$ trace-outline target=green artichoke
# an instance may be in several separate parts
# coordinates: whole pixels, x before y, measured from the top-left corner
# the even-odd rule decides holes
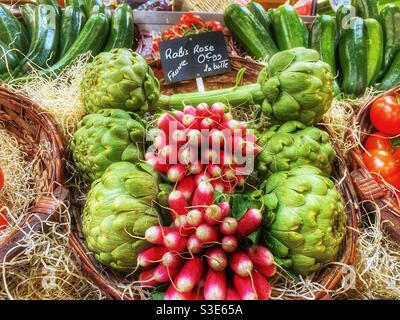
[[[158,100],[160,93],[160,88],[159,81],[155,78],[151,68],[147,65],[146,60],[137,53],[127,49],[114,49],[109,52],[104,52],[95,57],[93,62],[89,66],[86,71],[81,82],[81,97],[86,108],[90,113],[94,113],[101,109],[108,108],[115,108],[135,112],[147,112]]]
[[[346,217],[343,199],[335,187],[333,181],[323,175],[319,169],[311,166],[301,166],[290,170],[276,173],[272,175],[265,181],[263,201],[266,208],[267,220],[267,225],[265,236],[267,244],[272,251],[274,255],[283,266],[296,273],[305,276],[320,269],[324,264],[334,261],[338,253],[341,242],[346,232]]]
[[[259,136],[258,143],[263,149],[258,158],[258,172],[263,175],[279,171],[286,171],[297,166],[306,165],[312,165],[322,170],[324,175],[329,176],[332,169],[332,164],[337,154],[329,143],[329,137],[328,133],[315,127],[307,127],[299,121],[289,121],[280,126],[278,125],[274,126],[268,131]]]
[[[88,115],[83,118],[78,125],[78,129],[74,134],[71,146],[75,163],[78,170],[85,179],[90,182],[101,177],[108,166],[115,162],[124,161],[135,162],[143,157],[143,149],[145,141],[145,128],[138,117],[125,111],[117,109],[102,109],[97,113]]]
[[[139,253],[151,246],[143,238],[146,230],[150,227],[159,224],[158,214],[153,204],[157,199],[159,181],[158,176],[148,164],[142,163],[133,164],[128,162],[116,162],[108,167],[102,178],[94,181],[88,194],[82,217],[83,233],[85,234],[88,247],[94,253],[97,260],[101,263],[122,272],[130,272],[136,268],[137,257]]]

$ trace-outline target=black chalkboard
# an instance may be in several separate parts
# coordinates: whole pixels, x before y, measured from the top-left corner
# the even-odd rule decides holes
[[[159,44],[159,48],[164,75],[164,78],[167,83],[171,83],[203,77],[226,73],[231,70],[231,66],[228,54],[226,42],[225,38],[222,32],[218,31],[214,31],[161,42]]]

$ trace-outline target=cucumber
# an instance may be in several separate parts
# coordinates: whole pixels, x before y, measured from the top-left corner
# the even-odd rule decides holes
[[[0,78],[1,80],[3,74],[7,75],[16,68],[19,62],[20,58],[18,54],[14,50],[10,50],[4,42],[0,41]]]
[[[57,0],[37,0],[37,3],[40,4],[44,5],[48,5],[54,8],[54,9],[56,13],[59,18],[59,23],[61,23],[61,18],[60,20],[61,14],[61,9],[59,5],[58,4]]]
[[[21,15],[25,23],[26,28],[28,32],[29,38],[31,41],[32,39],[32,35],[34,27],[34,14],[36,6],[37,5],[29,4],[24,4],[20,9]]]
[[[71,64],[78,56],[87,52],[91,51],[93,57],[101,52],[106,42],[109,31],[109,20],[102,12],[91,16],[88,20],[83,29],[74,43],[62,58],[55,64],[52,67],[42,71],[38,74],[45,76],[50,76],[59,74],[62,70]]]
[[[368,82],[368,86],[374,85],[377,79],[382,66],[383,58],[383,52],[384,48],[383,43],[383,32],[381,24],[377,20],[373,19],[365,19],[364,22],[366,28],[367,34],[367,57],[368,69],[367,74]]]
[[[73,6],[78,7],[84,10],[84,0],[66,0],[65,3],[64,7]]]
[[[307,27],[305,25],[292,6],[285,4],[276,9],[273,14],[273,26],[275,37],[279,50],[286,50],[297,47],[308,47],[308,38],[309,36]]]
[[[234,36],[245,49],[249,55],[257,59],[264,59],[273,55],[278,51],[276,46],[271,37],[260,23],[255,18],[249,10],[244,6],[237,4],[232,4],[227,7],[224,13],[224,20],[226,25],[230,30]]]
[[[385,91],[390,89],[400,84],[400,51],[395,58],[387,73],[380,84],[377,87],[377,89]]]
[[[335,51],[336,53],[337,34],[336,21],[334,17],[326,15],[318,16],[315,19],[310,32],[309,43],[309,48],[313,49],[319,52],[321,56],[321,60],[325,62],[330,65],[332,74],[335,78],[337,75],[336,62]],[[334,91],[335,95],[340,94],[340,88],[337,81],[335,79],[334,84]]]
[[[392,63],[397,54],[400,50],[400,9],[397,5],[390,4],[381,11],[380,16],[380,21],[382,25],[384,36],[384,57],[383,66],[379,75],[379,80],[385,75]]]
[[[73,44],[78,37],[86,22],[86,18],[84,12],[80,7],[73,6],[69,6],[65,8],[62,17],[60,39],[58,53],[58,57],[62,57],[68,50]]]
[[[272,19],[271,17],[259,3],[255,2],[249,2],[246,6],[249,10],[254,16],[263,26],[268,33],[272,36],[273,32]]]
[[[376,0],[354,0],[354,5],[356,9],[357,16],[362,17],[363,19],[367,19],[370,18],[378,20],[379,18],[379,14],[378,5]]]
[[[26,53],[29,48],[29,44],[28,33],[24,27],[12,13],[8,10],[6,6],[0,3],[0,40],[7,45],[9,49],[16,49],[22,53]]]
[[[104,4],[103,3],[102,0],[82,0],[85,13],[85,14],[88,19],[92,13],[93,7],[96,5],[100,6]]]
[[[110,36],[104,50],[102,51],[109,51],[115,48],[126,48],[131,49],[133,45],[134,29],[133,13],[131,8],[127,3],[122,3],[114,10],[112,19]]]
[[[353,28],[343,29],[339,42],[339,56],[343,79],[342,80],[341,87],[345,95],[355,98],[362,96],[366,90],[368,82],[367,79],[367,40],[363,18],[353,17],[350,22]]]
[[[106,15],[107,18],[111,19],[111,12],[110,8],[105,5],[106,4],[100,3],[102,4],[97,4],[93,6],[90,15],[92,15],[98,13],[102,13]]]

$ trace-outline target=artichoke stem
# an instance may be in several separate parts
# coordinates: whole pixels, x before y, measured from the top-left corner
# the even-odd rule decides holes
[[[177,94],[170,96],[162,95],[156,105],[156,109],[161,110],[182,110],[186,104],[195,106],[201,103],[206,103],[210,105],[217,102],[221,102],[230,105],[234,107],[242,105],[255,104],[261,104],[265,97],[261,89],[260,85],[258,83],[247,85],[203,92]]]

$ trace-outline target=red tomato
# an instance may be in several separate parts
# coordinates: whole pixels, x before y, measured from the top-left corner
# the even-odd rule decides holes
[[[224,29],[224,28],[220,22],[216,21],[207,21],[204,26],[206,29],[214,31],[223,31]]]
[[[159,50],[159,43],[163,41],[160,37],[155,38],[153,39],[152,50],[156,52],[160,51]]]
[[[171,39],[172,36],[174,36],[174,32],[173,27],[171,27],[167,29],[162,32],[162,36],[163,40],[167,40]]]
[[[387,96],[378,99],[372,104],[370,112],[370,118],[372,123],[378,130],[391,136],[394,136],[400,134],[400,105],[398,102],[396,97],[392,96]]]
[[[187,13],[183,14],[180,20],[180,21],[182,24],[193,25],[198,26],[203,24],[203,20],[201,18],[198,14],[190,13]]]
[[[389,177],[395,174],[400,171],[400,167],[391,153],[387,151],[381,150],[370,150],[362,155],[363,160],[367,168],[372,174],[375,178],[379,179]]]
[[[392,186],[398,190],[400,190],[400,171],[388,177],[385,177],[384,180],[386,183]]]
[[[0,167],[0,188],[1,190],[4,186],[4,175],[2,170]]]
[[[365,143],[365,148],[368,150],[375,150],[373,149],[390,151],[391,149],[391,144],[389,138],[389,136],[381,132],[375,132],[368,137]]]
[[[392,153],[394,158],[395,158],[396,161],[400,163],[400,147],[396,149],[395,149],[393,153]]]

